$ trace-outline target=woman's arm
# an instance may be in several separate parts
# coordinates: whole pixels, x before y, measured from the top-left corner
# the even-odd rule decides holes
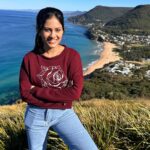
[[[60,101],[65,102],[72,101],[76,99],[79,99],[80,96],[83,88],[83,77],[82,64],[81,59],[79,54],[77,53],[73,58],[71,61],[68,70],[69,68],[69,80],[71,80],[73,81],[73,85],[71,87],[67,87],[60,89],[51,87],[49,88],[43,87],[39,87],[35,86],[31,91],[33,95],[37,98],[41,99],[45,101]]]
[[[24,62],[23,62],[20,69],[19,84],[20,89],[20,93],[22,100],[28,103],[35,105],[39,105],[43,102],[41,100],[40,102],[37,98],[33,97],[31,93],[30,92],[31,84],[28,77],[25,67]]]
[[[38,106],[42,106],[43,104],[46,105],[46,102],[41,99],[37,98],[31,94],[31,89],[32,85],[29,78],[29,69],[28,71],[29,62],[27,57],[24,57],[24,58],[21,65],[19,79],[19,83],[20,93],[22,100],[28,103]],[[58,101],[52,100],[56,102]],[[48,101],[47,104],[48,106]]]

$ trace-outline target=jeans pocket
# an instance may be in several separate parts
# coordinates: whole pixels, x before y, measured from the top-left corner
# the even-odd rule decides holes
[[[25,121],[24,119],[25,126],[31,127],[34,126],[41,126],[45,125],[45,119],[44,121],[45,117],[45,109],[40,108],[36,106],[28,105],[26,109],[25,116]]]

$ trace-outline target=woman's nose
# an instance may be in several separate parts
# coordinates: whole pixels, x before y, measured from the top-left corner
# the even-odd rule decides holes
[[[56,35],[55,31],[52,31],[50,36],[53,37],[57,36]]]

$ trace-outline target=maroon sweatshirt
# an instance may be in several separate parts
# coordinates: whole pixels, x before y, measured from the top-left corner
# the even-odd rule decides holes
[[[58,55],[51,58],[48,58],[42,55],[37,54],[32,51],[29,52],[24,56],[20,70],[20,76],[19,80],[20,88],[20,92],[22,100],[27,102],[29,104],[35,105],[40,107],[43,108],[53,108],[62,109],[71,108],[72,106],[72,101],[75,100],[79,99],[80,96],[82,91],[83,85],[83,77],[82,64],[81,59],[79,54],[76,50],[69,48],[65,46],[65,49]],[[31,85],[34,85],[35,87],[31,89]]]

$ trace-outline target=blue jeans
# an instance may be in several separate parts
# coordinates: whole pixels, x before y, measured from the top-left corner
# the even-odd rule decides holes
[[[50,127],[54,129],[53,130],[57,132],[58,134],[69,147],[70,150],[98,150],[98,149],[91,137],[80,121],[80,120],[74,111],[73,108],[69,109],[45,109],[37,107],[38,106],[27,105],[26,111],[25,114],[25,127],[27,135],[29,150],[46,150],[48,134],[48,131]]]

